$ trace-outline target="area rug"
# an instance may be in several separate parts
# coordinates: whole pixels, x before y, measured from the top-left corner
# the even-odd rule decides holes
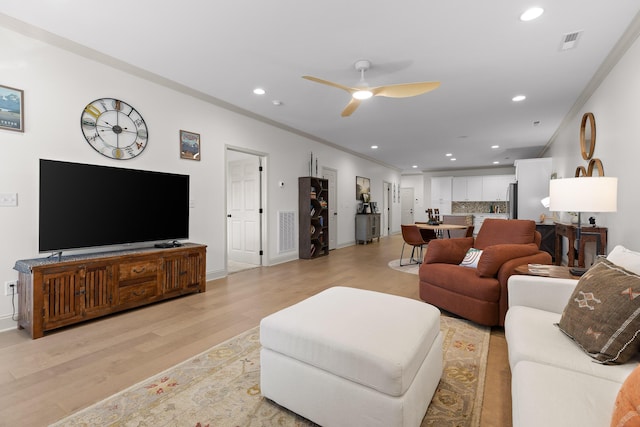
[[[418,275],[420,265],[415,263],[409,263],[409,259],[402,259],[402,266],[400,266],[400,259],[389,261],[388,266],[393,269],[399,271],[416,275]]]
[[[259,382],[259,328],[254,328],[206,351],[149,379],[135,385],[52,425],[56,426],[157,426],[229,427],[286,426],[315,426],[315,424],[277,405],[261,396]],[[444,373],[421,426],[456,427],[475,427],[479,426],[489,341],[490,330],[456,318],[441,316],[441,328],[444,334]]]

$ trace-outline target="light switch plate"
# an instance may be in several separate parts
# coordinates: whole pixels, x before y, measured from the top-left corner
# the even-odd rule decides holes
[[[0,193],[0,206],[17,206],[17,193]]]

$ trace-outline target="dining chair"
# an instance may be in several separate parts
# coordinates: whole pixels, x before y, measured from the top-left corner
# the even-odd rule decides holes
[[[403,265],[417,264],[421,264],[423,256],[423,246],[429,242],[424,240],[424,239],[420,229],[414,224],[407,225],[401,225],[403,239],[403,243],[400,260],[400,266],[403,266],[402,262],[405,245],[411,245],[412,249],[409,263]],[[419,253],[417,259],[415,256],[416,251]],[[427,231],[433,231],[432,229]]]

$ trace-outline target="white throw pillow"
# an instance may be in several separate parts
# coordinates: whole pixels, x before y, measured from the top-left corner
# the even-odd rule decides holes
[[[460,264],[462,266],[472,268],[477,268],[479,260],[481,256],[483,251],[475,248],[470,248],[467,252],[463,260]]]
[[[640,275],[640,252],[635,252],[630,250],[626,248],[621,245],[617,245],[608,255],[606,258],[612,263],[622,267],[625,269],[634,273]]]

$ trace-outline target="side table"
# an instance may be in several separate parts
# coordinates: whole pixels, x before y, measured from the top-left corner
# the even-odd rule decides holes
[[[581,276],[575,276],[570,273],[570,267],[566,266],[546,265],[541,265],[534,267],[530,269],[528,264],[517,266],[514,271],[516,274],[537,276],[555,278],[569,279],[573,279],[578,280]]]
[[[589,225],[583,225],[581,228],[581,236],[580,245],[578,249],[578,267],[585,267],[585,245],[587,241],[596,242],[597,254],[602,255],[606,254],[607,244],[607,227],[593,227]],[[555,232],[556,236],[555,249],[555,264],[560,265],[562,261],[562,237],[568,238],[568,266],[573,267],[576,261],[575,256],[574,247],[577,231],[577,224],[555,223]]]

